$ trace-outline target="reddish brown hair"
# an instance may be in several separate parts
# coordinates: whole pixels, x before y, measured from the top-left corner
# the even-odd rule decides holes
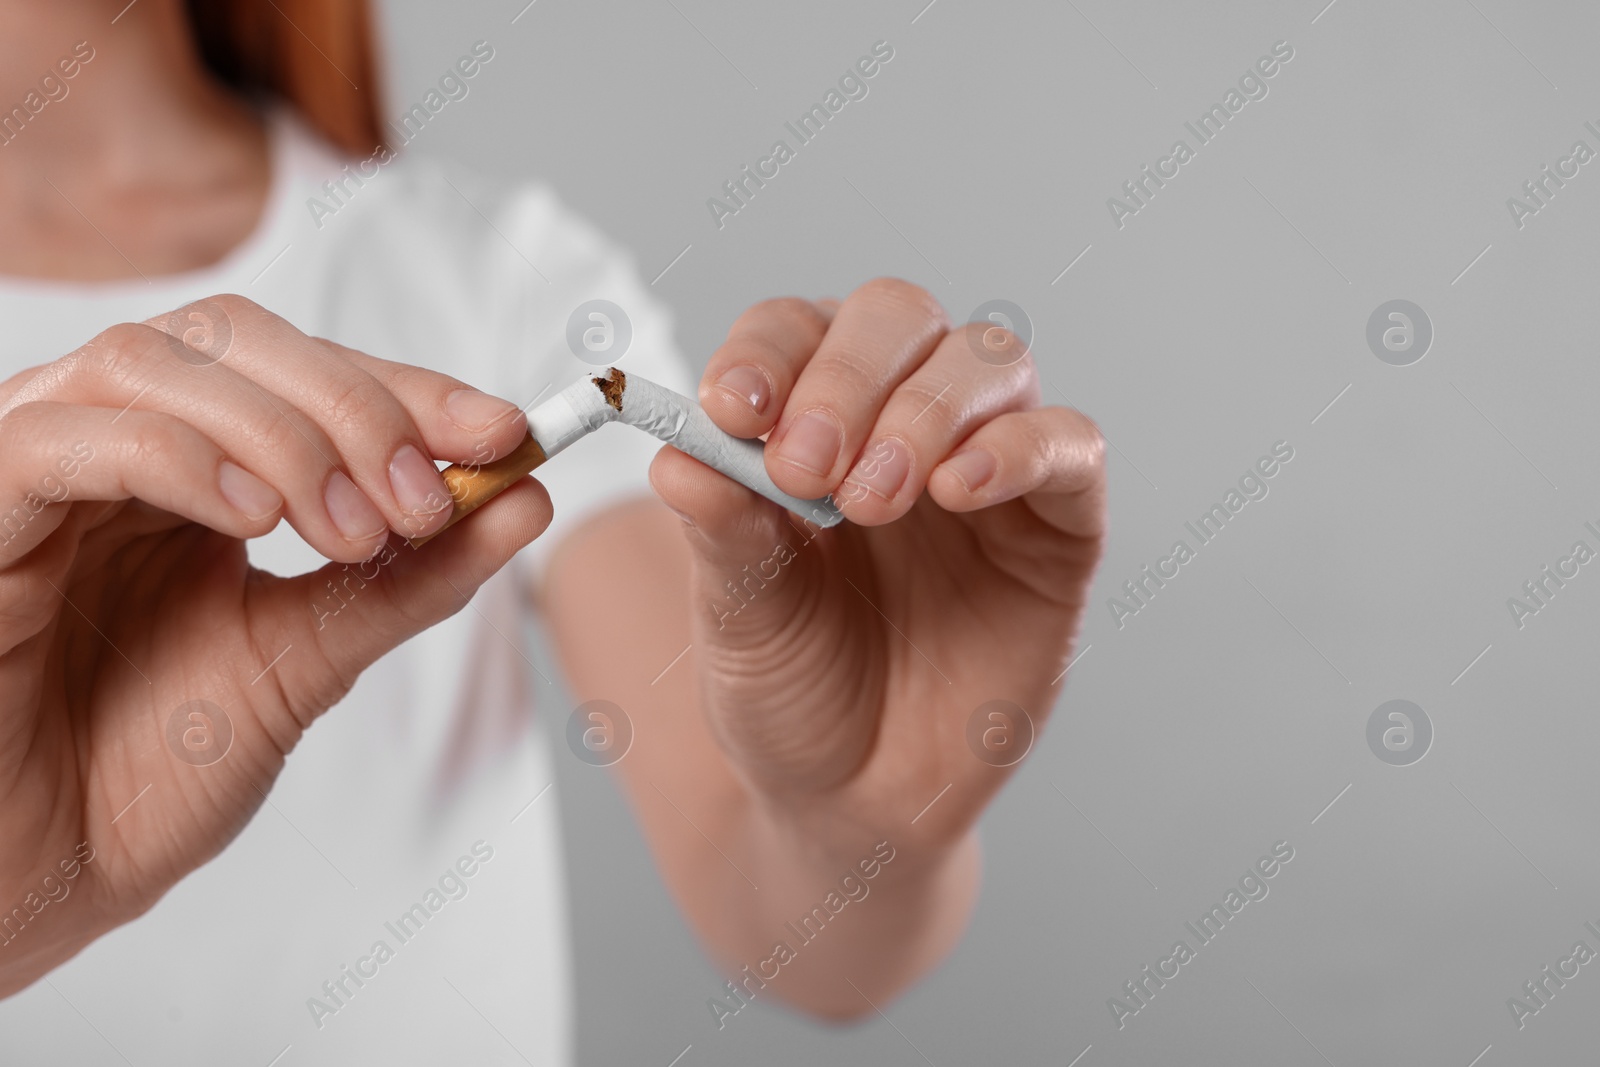
[[[276,98],[293,107],[307,123],[333,143],[353,154],[367,155],[383,143],[376,51],[368,0],[186,0],[188,13],[204,62],[220,80],[246,96]]]

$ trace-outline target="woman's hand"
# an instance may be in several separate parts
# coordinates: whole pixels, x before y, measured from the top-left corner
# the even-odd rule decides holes
[[[143,912],[182,876],[213,856],[244,827],[311,720],[340,699],[365,667],[400,641],[461,609],[476,587],[549,524],[549,499],[532,479],[516,486],[450,538],[416,553],[402,540],[436,531],[449,514],[449,497],[432,461],[485,462],[514,448],[526,429],[519,409],[441,375],[376,359],[303,334],[245,299],[221,295],[149,322],[113,327],[71,355],[0,384],[0,844],[0,908],[27,916],[0,929],[0,996],[22,987],[106,930]],[[332,564],[297,578],[276,577],[248,566],[245,539],[268,533],[283,518]]]
[[[757,305],[738,320],[706,369],[699,399],[720,426],[743,438],[768,435],[767,470],[782,489],[801,497],[836,496],[849,522],[829,531],[806,526],[679,453],[663,450],[652,474],[662,498],[685,518],[693,555],[694,637],[711,727],[733,764],[779,819],[825,828],[839,824],[938,850],[958,843],[1007,774],[1003,752],[981,760],[969,743],[969,720],[990,700],[1018,704],[1041,728],[1061,683],[1106,528],[1102,438],[1090,420],[1070,409],[1041,406],[1034,362],[1010,334],[971,325],[953,329],[933,296],[905,282],[879,279],[838,305],[783,299]],[[1011,729],[1015,745],[1027,725],[979,717],[984,728]]]
[[[1040,406],[1037,372],[1016,338],[992,325],[954,328],[928,292],[898,280],[869,282],[841,304],[785,298],[746,311],[709,362],[699,398],[716,423],[741,438],[768,436],[766,467],[780,488],[806,499],[833,493],[850,522],[820,531],[675,450],[662,449],[651,470],[656,491],[684,522],[644,506],[595,523],[561,550],[547,590],[564,659],[581,697],[611,700],[630,714],[637,736],[620,766],[673,893],[747,995],[779,996],[826,1016],[858,1015],[923,972],[958,939],[976,892],[977,854],[971,826],[1048,716],[1066,669],[1106,527],[1102,440],[1094,424],[1073,410]],[[871,898],[843,910],[814,944],[793,926],[833,892],[835,902],[870,888]],[[739,1002],[730,996],[712,1010],[720,1027]],[[682,525],[689,548],[673,545],[671,525]]]

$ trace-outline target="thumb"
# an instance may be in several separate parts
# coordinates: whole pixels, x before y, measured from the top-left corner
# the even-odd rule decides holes
[[[313,572],[268,585],[262,595],[271,599],[260,616],[276,621],[276,639],[260,639],[262,646],[303,648],[315,654],[288,657],[279,673],[280,686],[291,713],[302,727],[345,695],[361,672],[400,643],[461,610],[481,585],[548,527],[553,510],[543,485],[527,477],[457,525],[417,549],[397,533],[371,558],[360,564],[331,563]]]
[[[779,637],[818,595],[822,560],[837,548],[837,538],[674,448],[661,448],[650,468],[651,483],[664,503],[684,519],[693,556],[692,593],[698,604],[692,615],[697,636],[712,648],[741,651]]]

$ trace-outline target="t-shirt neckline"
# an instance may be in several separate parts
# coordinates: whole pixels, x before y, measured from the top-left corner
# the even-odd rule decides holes
[[[293,196],[292,175],[301,156],[308,150],[309,134],[301,128],[296,117],[280,106],[264,111],[269,161],[269,184],[262,211],[251,231],[213,264],[185,271],[139,277],[96,280],[71,280],[0,274],[0,295],[61,297],[103,300],[169,291],[191,293],[202,290],[218,291],[242,286],[226,284],[242,277],[246,283],[287,248]]]

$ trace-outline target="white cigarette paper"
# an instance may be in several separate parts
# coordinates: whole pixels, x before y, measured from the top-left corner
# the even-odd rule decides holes
[[[589,433],[609,423],[618,422],[637,427],[817,525],[830,528],[844,519],[831,498],[808,500],[789,495],[777,487],[766,471],[762,442],[738,438],[720,429],[694,401],[637,375],[626,375],[613,368],[605,379],[586,376],[528,413],[528,428],[548,459]]]

